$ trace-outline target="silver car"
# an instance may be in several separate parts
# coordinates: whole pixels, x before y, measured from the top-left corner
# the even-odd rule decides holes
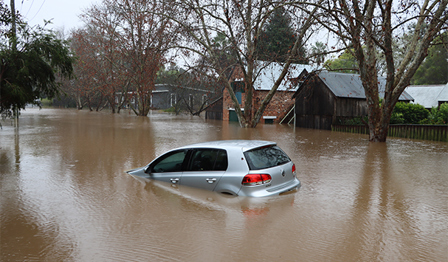
[[[241,196],[261,197],[281,194],[298,188],[301,184],[297,178],[295,165],[287,155],[274,142],[246,140],[223,140],[190,145],[171,150],[160,156],[144,167],[126,171],[131,175],[163,181],[178,185],[183,185],[215,191],[220,193]]]

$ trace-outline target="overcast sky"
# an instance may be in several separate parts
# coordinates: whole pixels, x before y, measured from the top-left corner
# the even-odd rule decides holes
[[[82,13],[84,9],[89,8],[94,3],[96,3],[100,0],[15,0],[15,4],[16,8],[30,25],[34,25],[38,24],[43,25],[45,20],[53,19],[52,22],[51,28],[56,29],[64,28],[65,31],[69,31],[70,29],[77,28],[82,26],[82,21],[77,17]],[[9,5],[10,0],[5,0],[5,3]]]
[[[31,26],[44,24],[44,19],[48,20],[52,19],[52,24],[47,27],[56,30],[64,29],[67,34],[72,29],[82,27],[83,23],[79,18],[79,15],[83,13],[84,10],[101,1],[102,0],[15,0],[16,10],[20,12],[20,13]],[[334,42],[332,39],[326,39],[326,37],[317,37],[318,41],[327,42],[325,41]],[[3,0],[9,7],[10,0]]]

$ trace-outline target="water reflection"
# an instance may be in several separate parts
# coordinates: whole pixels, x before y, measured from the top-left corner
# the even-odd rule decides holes
[[[390,138],[386,144],[370,144],[365,136],[316,130],[296,129],[286,126],[262,125],[254,129],[241,129],[237,125],[187,116],[173,116],[154,112],[147,119],[126,114],[114,115],[71,110],[33,110],[22,113],[19,130],[5,124],[0,132],[0,227],[1,261],[37,260],[42,261],[239,261],[243,260],[256,261],[415,261],[447,261],[448,222],[448,145],[444,143]],[[171,148],[193,143],[221,139],[259,139],[276,141],[295,163],[303,187],[287,195],[261,199],[223,196],[212,192],[135,178],[125,174],[125,170],[144,165]]]

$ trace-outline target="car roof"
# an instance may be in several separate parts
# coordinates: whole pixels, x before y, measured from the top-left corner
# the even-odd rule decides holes
[[[203,142],[189,145],[181,147],[178,149],[195,148],[199,148],[197,147],[205,148],[209,148],[226,149],[235,148],[240,149],[243,151],[247,151],[256,148],[266,146],[276,145],[276,142],[269,141],[253,140],[218,140],[220,141],[215,141]]]

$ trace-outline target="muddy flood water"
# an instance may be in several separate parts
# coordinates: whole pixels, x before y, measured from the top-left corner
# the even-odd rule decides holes
[[[389,138],[387,143],[369,143],[367,136],[335,132],[301,129],[278,125],[261,125],[255,129],[241,129],[237,125],[188,116],[177,116],[153,112],[147,117],[136,117],[126,113],[116,114],[57,109],[28,109],[22,112],[19,129],[14,128],[9,120],[1,122],[3,127],[0,131],[0,261],[441,261],[448,262],[448,143]],[[142,166],[167,150],[191,143],[225,139],[258,139],[275,141],[290,156],[297,167],[297,175],[302,183],[301,189],[285,195],[265,198],[233,197],[181,186],[174,187],[163,182],[141,181],[124,172],[129,169]]]

